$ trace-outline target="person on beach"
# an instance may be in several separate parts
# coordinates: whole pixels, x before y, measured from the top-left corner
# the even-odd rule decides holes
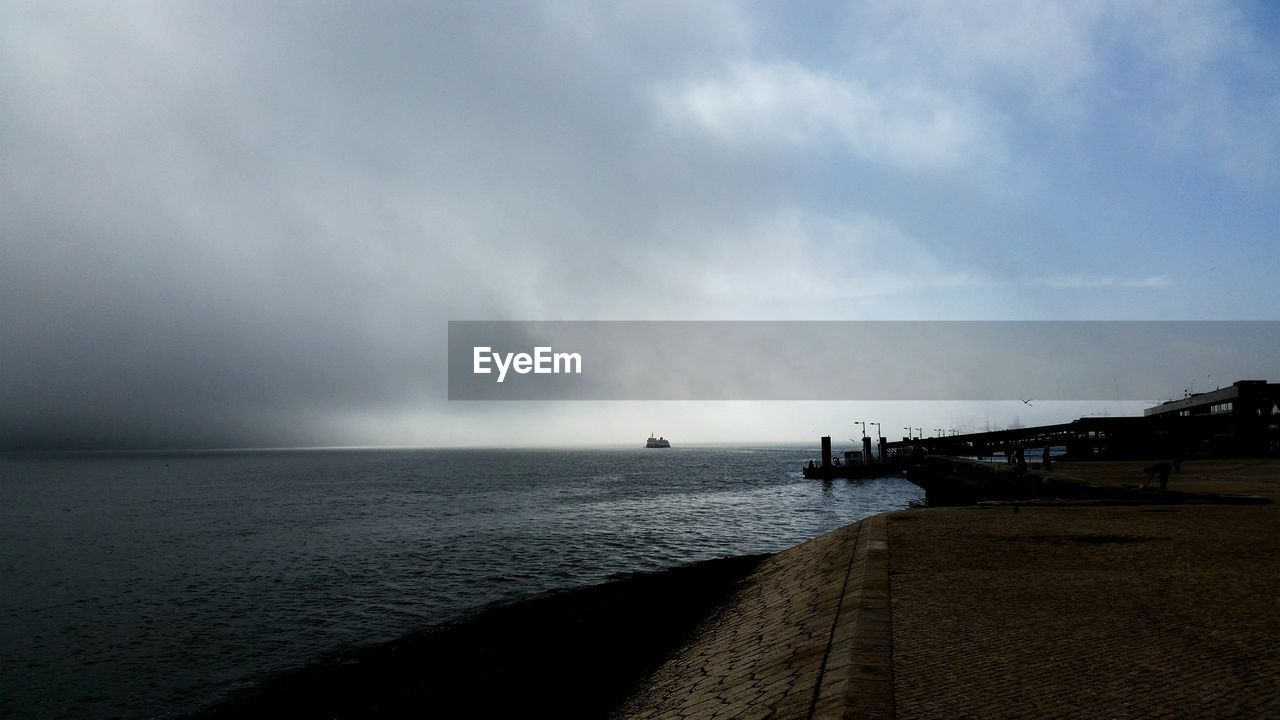
[[[1042,456],[1042,466],[1045,471],[1051,470],[1052,464],[1052,460],[1049,446],[1046,446],[1043,451]]]
[[[1154,476],[1159,475],[1161,491],[1167,489],[1169,477],[1173,470],[1173,463],[1166,461],[1161,461],[1144,468],[1143,472],[1147,474],[1147,479],[1138,489],[1144,489],[1150,484]]]
[[[1027,483],[1027,464],[1024,449],[1018,448],[1015,454],[1015,468],[1014,472],[1015,478],[1015,486],[1021,488]]]

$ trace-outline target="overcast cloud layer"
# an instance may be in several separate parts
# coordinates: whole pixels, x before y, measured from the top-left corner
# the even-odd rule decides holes
[[[447,319],[1276,319],[1280,201],[1280,10],[1269,2],[949,2],[781,5],[689,3],[62,3],[0,2],[0,447],[182,447],[629,442],[652,430],[685,440],[790,439],[843,430],[850,418],[943,427],[1059,420],[1046,410],[821,403],[451,404],[446,401],[445,340]],[[1205,376],[1168,389],[1168,398],[1238,380]],[[1054,411],[1074,417],[1100,408],[1067,406]],[[853,361],[874,381],[872,358]]]

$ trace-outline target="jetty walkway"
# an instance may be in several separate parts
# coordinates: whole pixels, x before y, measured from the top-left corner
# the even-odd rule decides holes
[[[1280,522],[1280,505],[1179,505],[1134,506],[1024,505],[914,510],[876,516],[779,553],[761,564],[726,605],[632,697],[618,718],[1203,718],[1280,717]],[[1280,461],[1191,461],[1171,482],[1171,490],[1249,493],[1280,499]],[[1060,469],[1092,482],[1126,484],[1142,480],[1141,463],[1074,463]]]

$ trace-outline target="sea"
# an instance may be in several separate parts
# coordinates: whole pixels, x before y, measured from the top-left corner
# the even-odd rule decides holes
[[[711,558],[778,551],[864,517],[922,502],[922,492],[900,477],[824,482],[803,479],[799,468],[818,453],[813,446],[546,449],[302,450],[0,455],[0,718],[173,718],[206,707],[280,672],[304,666],[336,651],[383,642],[502,603]]]

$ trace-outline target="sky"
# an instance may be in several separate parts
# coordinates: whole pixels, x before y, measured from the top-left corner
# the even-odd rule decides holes
[[[0,448],[96,448],[633,444],[655,431],[679,442],[786,441],[854,435],[852,421],[879,421],[890,437],[904,427],[974,430],[1140,411],[1147,403],[585,402],[448,402],[445,336],[448,320],[1276,320],[1280,303],[1276,223],[1280,215],[1280,5],[1262,1],[737,3],[733,2],[72,2],[0,2]],[[1185,378],[1152,403],[1244,378]]]

